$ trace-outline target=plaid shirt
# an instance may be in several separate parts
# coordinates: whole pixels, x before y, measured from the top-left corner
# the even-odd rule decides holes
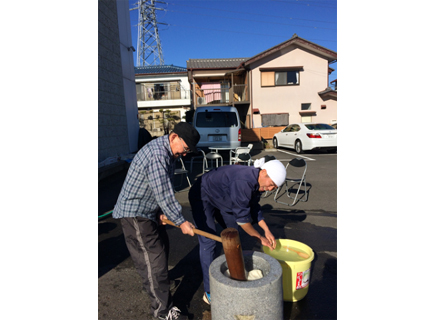
[[[112,215],[116,219],[127,217],[143,217],[157,222],[157,214],[163,212],[170,221],[174,222],[177,226],[186,221],[182,214],[182,208],[175,197],[173,186],[173,176],[176,160],[173,155],[169,142],[168,135],[165,135],[149,142],[138,152],[132,161]]]

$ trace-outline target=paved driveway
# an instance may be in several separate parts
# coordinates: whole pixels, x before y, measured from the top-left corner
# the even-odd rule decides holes
[[[299,202],[293,208],[275,202],[272,195],[260,200],[265,214],[265,219],[276,238],[294,239],[310,246],[315,251],[315,258],[312,263],[312,271],[309,290],[305,298],[295,303],[284,302],[285,319],[337,319],[337,155],[326,153],[311,153],[298,155],[289,150],[281,149],[267,149],[262,151],[252,150],[253,158],[258,158],[267,154],[273,155],[284,163],[295,157],[305,156],[308,164],[307,177],[309,196],[307,203]],[[119,222],[109,216],[99,222],[99,319],[153,319],[148,315],[149,303],[147,295],[141,293],[141,281],[135,270],[125,245]],[[179,229],[172,227],[167,227],[171,243],[171,249],[169,261],[171,279],[175,279],[178,286],[173,292],[175,304],[181,309],[189,312],[191,319],[210,320],[210,307],[202,301],[202,278],[200,269],[197,238],[183,235]],[[99,215],[113,207],[125,176],[125,171],[106,179],[100,184]],[[186,192],[180,192],[175,195],[183,208],[183,213],[188,220],[193,221]],[[258,243],[241,231],[240,235],[243,249],[261,251]],[[193,178],[200,170],[200,162],[194,164]]]

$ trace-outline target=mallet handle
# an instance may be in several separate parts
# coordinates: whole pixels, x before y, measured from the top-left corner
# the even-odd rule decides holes
[[[200,235],[216,241],[221,242],[223,242],[222,241],[221,237],[215,235],[195,228],[193,228],[193,232],[198,235]],[[162,221],[172,226],[174,226],[180,228],[180,227],[175,225],[172,221],[165,219],[162,220]]]

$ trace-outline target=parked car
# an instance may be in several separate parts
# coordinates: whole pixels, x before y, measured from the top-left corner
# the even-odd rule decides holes
[[[194,119],[194,126],[200,134],[200,139],[197,145],[197,147],[201,148],[225,146],[230,146],[234,149],[241,146],[241,124],[238,112],[236,108],[231,106],[214,106],[209,107],[199,107],[195,110]]]
[[[303,151],[318,149],[328,149],[337,150],[337,130],[328,124],[320,123],[293,123],[274,135],[273,140],[273,144],[274,148],[284,147],[294,149],[299,154],[305,152]]]

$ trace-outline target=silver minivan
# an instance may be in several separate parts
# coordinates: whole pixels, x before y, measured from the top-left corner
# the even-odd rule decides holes
[[[217,106],[215,107],[198,107],[195,112],[194,117],[194,126],[200,134],[200,139],[197,145],[198,148],[225,146],[230,146],[234,149],[241,146],[241,125],[239,115],[237,109],[231,106]]]

